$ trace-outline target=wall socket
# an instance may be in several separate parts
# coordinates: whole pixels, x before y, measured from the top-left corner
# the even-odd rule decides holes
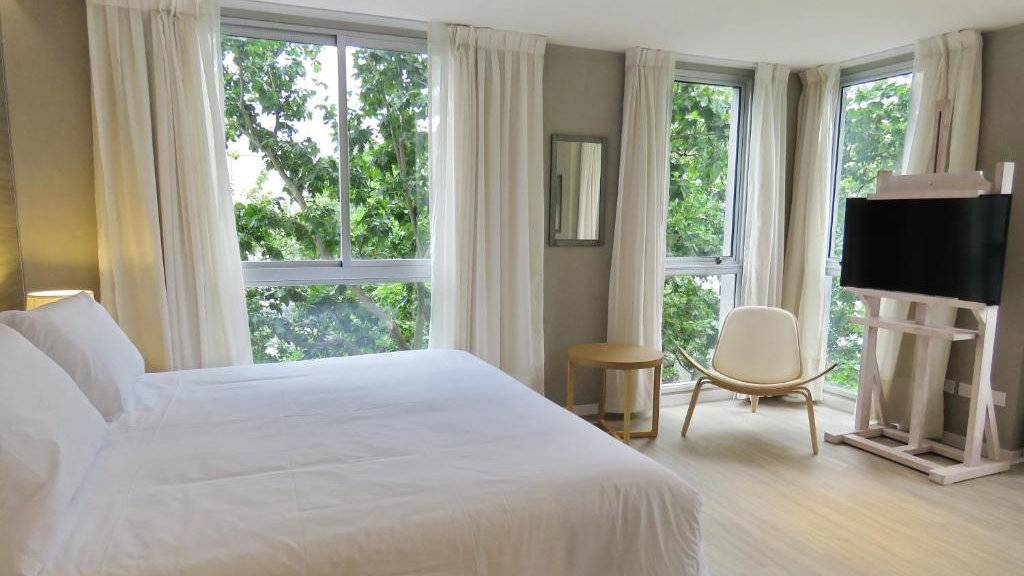
[[[945,393],[951,394],[955,393],[961,397],[967,398],[971,398],[971,387],[969,383],[959,382],[950,379],[944,380],[944,389]],[[1006,392],[992,390],[993,402],[996,406],[1005,407],[1006,397]]]

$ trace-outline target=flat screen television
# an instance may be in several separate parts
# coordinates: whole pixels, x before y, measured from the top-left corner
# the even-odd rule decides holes
[[[975,198],[884,200],[846,199],[840,286],[879,289],[954,298],[990,304],[999,304],[1002,283],[1011,195],[980,195]]]

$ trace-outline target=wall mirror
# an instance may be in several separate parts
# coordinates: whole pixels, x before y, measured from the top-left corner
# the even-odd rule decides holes
[[[604,244],[605,172],[607,140],[603,137],[574,136],[553,134],[551,144],[551,160],[549,196],[550,200],[548,238],[549,246],[594,246]]]

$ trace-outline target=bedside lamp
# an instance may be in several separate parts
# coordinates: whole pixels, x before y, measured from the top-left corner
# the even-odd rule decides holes
[[[90,297],[94,298],[94,293],[90,290],[47,290],[43,291],[36,291],[27,293],[26,298],[26,310],[31,310],[83,292],[87,293]]]

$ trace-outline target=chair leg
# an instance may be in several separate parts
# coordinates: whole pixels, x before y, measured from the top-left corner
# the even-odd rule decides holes
[[[750,398],[751,407],[751,411],[752,413],[756,413],[758,406],[759,398],[760,397],[751,395]]]
[[[705,380],[702,378],[698,379],[692,392],[689,406],[683,425],[681,432],[681,435],[685,437],[689,428],[694,410],[698,401],[698,397]]]
[[[819,453],[818,443],[812,395],[808,389],[804,388],[800,388],[795,391],[804,396],[809,421],[812,449],[815,456]]]

